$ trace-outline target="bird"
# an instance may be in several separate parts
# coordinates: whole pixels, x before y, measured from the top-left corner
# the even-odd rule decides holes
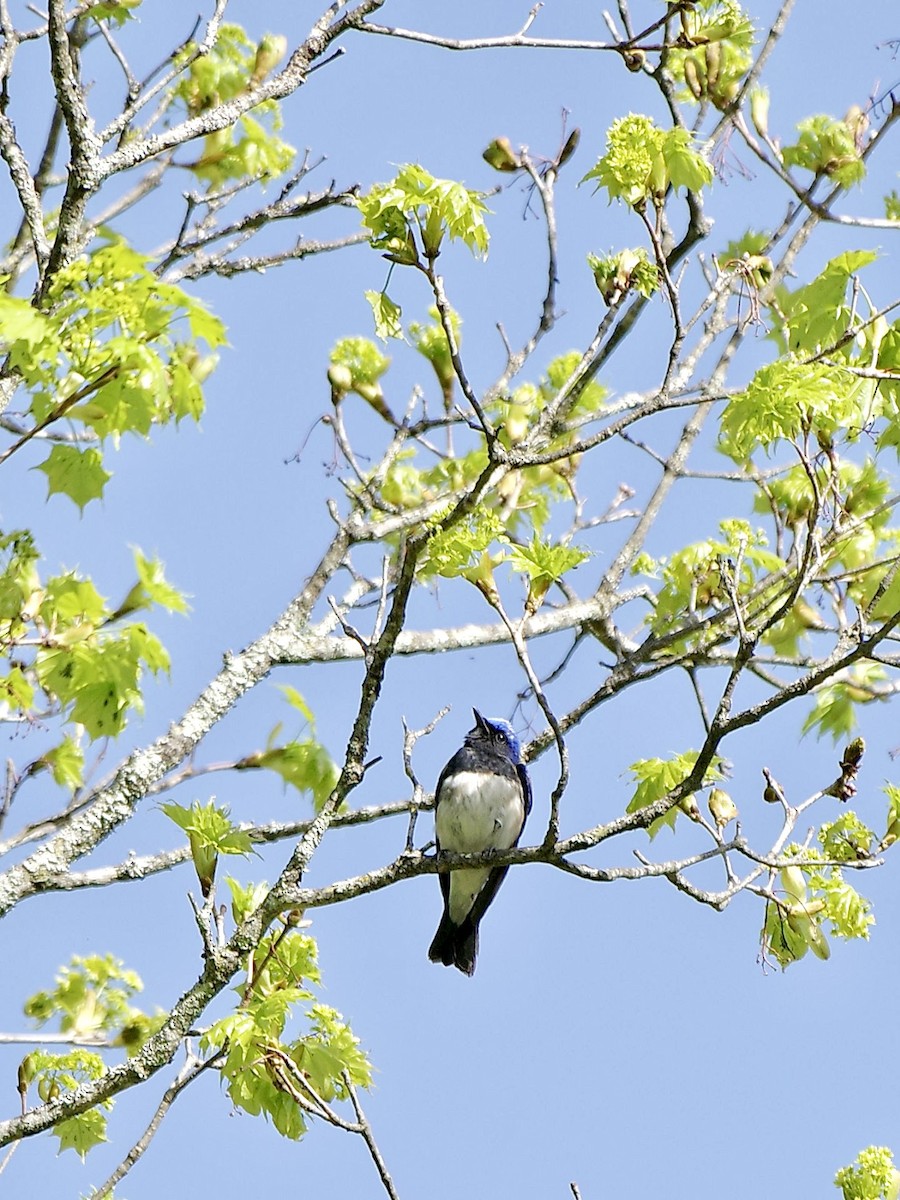
[[[502,718],[485,718],[473,707],[476,725],[465,737],[463,746],[453,755],[440,774],[435,793],[435,833],[438,857],[444,852],[477,853],[490,849],[509,849],[517,845],[532,805],[532,790],[526,767],[522,761],[520,743],[510,723]],[[506,875],[508,866],[464,868],[438,874],[445,908],[428,954],[431,961],[454,966],[470,977],[474,973],[478,948],[478,926]]]

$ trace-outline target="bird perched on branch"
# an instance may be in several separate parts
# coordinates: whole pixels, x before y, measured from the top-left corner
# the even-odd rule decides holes
[[[486,719],[473,708],[476,724],[440,774],[435,795],[435,832],[438,852],[477,853],[491,849],[509,849],[518,843],[532,804],[532,794],[518,739],[509,722],[498,718]],[[507,873],[508,866],[463,868],[439,874],[444,903],[443,915],[429,950],[429,959],[473,975],[476,962],[479,924]]]

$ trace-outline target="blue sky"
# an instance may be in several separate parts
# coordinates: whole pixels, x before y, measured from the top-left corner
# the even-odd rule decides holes
[[[483,927],[478,971],[472,980],[429,964],[425,954],[441,909],[437,881],[425,877],[314,915],[327,1001],[345,1014],[377,1067],[366,1110],[401,1197],[566,1196],[575,1180],[583,1197],[689,1195],[695,1200],[831,1194],[832,1173],[870,1143],[900,1146],[895,1093],[899,1062],[892,1017],[900,976],[897,864],[856,879],[878,918],[869,943],[837,944],[828,964],[809,958],[781,975],[757,963],[761,903],[746,895],[720,915],[692,903],[662,880],[592,886],[540,865],[513,868]],[[81,567],[108,596],[131,586],[131,544],[160,555],[172,580],[191,595],[191,615],[156,622],[173,660],[172,678],[149,689],[146,715],[126,732],[124,749],[158,736],[213,676],[224,652],[244,646],[275,618],[312,568],[331,531],[324,500],[338,494],[330,432],[315,420],[329,407],[325,370],[333,341],[372,329],[363,290],[383,286],[384,262],[362,247],[250,277],[203,281],[194,288],[228,324],[230,344],[208,386],[204,422],[120,447],[105,500],[80,515],[60,496],[45,503],[45,478],[25,460],[0,498],[4,525],[32,524],[50,566]],[[285,139],[328,158],[310,182],[370,185],[408,160],[485,190],[498,182],[480,152],[498,134],[550,156],[559,147],[563,109],[582,130],[581,148],[559,183],[561,321],[525,378],[535,379],[552,356],[587,343],[602,313],[584,255],[639,243],[636,220],[576,183],[602,152],[607,125],[630,110],[663,116],[652,84],[627,73],[613,55],[514,50],[462,54],[357,35],[285,105]],[[186,896],[193,880],[183,871],[124,888],[29,900],[5,920],[0,1029],[26,1029],[20,1006],[73,953],[116,953],[144,977],[146,1006],[169,1006],[197,974],[200,949]],[[261,1122],[235,1114],[212,1076],[187,1089],[147,1155],[116,1193],[133,1200],[169,1193],[244,1197],[249,1189],[375,1197],[380,1186],[361,1142],[322,1126],[290,1144]],[[446,703],[452,712],[417,749],[416,768],[429,788],[471,724],[470,709],[510,716],[523,681],[510,648],[393,662],[372,730],[372,751],[384,757],[353,798],[362,805],[404,798],[401,716],[421,727]],[[770,65],[771,125],[787,141],[797,120],[821,110],[837,115],[898,83],[896,6],[885,0],[859,6],[800,4]],[[463,317],[465,359],[477,388],[489,384],[503,359],[497,321],[518,341],[537,320],[544,267],[543,235],[517,184],[490,198],[492,249],[486,265],[452,251],[441,264],[452,301]],[[624,693],[571,736],[572,778],[562,814],[565,832],[612,818],[627,804],[629,763],[694,747],[700,736],[686,681],[666,681]],[[805,710],[787,708],[764,728],[729,741],[733,794],[758,845],[775,835],[777,817],[760,803],[760,766],[768,765],[793,797],[807,794],[833,775],[837,753],[828,740],[799,739]],[[254,750],[286,712],[276,684],[297,686],[316,713],[318,734],[339,757],[355,711],[361,669],[347,665],[281,672],[261,685],[207,740],[203,761]],[[116,1165],[146,1123],[174,1068],[117,1102],[109,1142],[83,1164],[45,1139],[21,1145],[2,1180],[10,1197],[84,1195]],[[781,219],[786,201],[734,142],[707,206],[716,223],[709,249]],[[507,33],[524,23],[527,4],[387,0],[379,20],[458,36]],[[308,878],[317,885],[389,862],[403,845],[405,821],[330,834]],[[245,776],[202,781],[178,798],[227,801],[239,820],[303,816],[303,803],[272,781]],[[653,385],[667,353],[667,315],[660,300],[601,378],[616,393]],[[866,708],[861,729],[870,744],[856,807],[877,826],[899,736],[888,704]],[[842,248],[873,245],[884,255],[866,281],[886,302],[897,277],[897,233],[822,230],[797,263],[804,281]],[[146,69],[187,31],[181,4],[147,2],[122,42]],[[235,0],[227,12],[255,37],[270,29],[298,42],[320,9]],[[101,846],[92,864],[175,844],[175,828],[149,803],[134,823]],[[709,500],[698,491],[661,520],[650,549],[659,553],[711,532]],[[621,481],[647,487],[646,461],[623,450],[591,467],[582,489],[601,512]],[[532,32],[549,36],[605,37],[599,7],[548,0]],[[413,622],[489,619],[482,604],[458,582],[415,602]],[[121,225],[139,247],[153,250],[179,213],[181,181]],[[679,835],[612,845],[589,861],[632,865],[634,848],[665,859],[700,842],[679,826]],[[882,215],[881,196],[896,185],[897,156],[886,151],[846,210]],[[33,159],[43,130],[45,96],[20,74],[16,119]],[[555,697],[561,707],[600,682],[599,649],[582,651]],[[524,841],[540,840],[555,775],[549,754],[533,767],[535,807]],[[275,877],[290,849],[283,845],[234,869],[241,878]],[[414,279],[397,280],[407,317],[422,317],[429,301]],[[417,378],[412,356],[391,348],[400,403]],[[310,238],[352,230],[352,211],[303,226]],[[16,1048],[0,1047],[8,1114],[14,1111]],[[736,373],[737,384],[774,351],[761,335]],[[365,412],[353,428],[362,447],[383,433]],[[598,540],[589,572],[601,572],[616,543]],[[715,501],[748,516],[749,495],[734,500],[721,488]],[[101,110],[119,96],[100,80],[91,101]],[[761,0],[748,10],[763,28],[776,7]],[[559,647],[539,645],[535,660],[549,666]],[[50,804],[37,785],[28,803]]]

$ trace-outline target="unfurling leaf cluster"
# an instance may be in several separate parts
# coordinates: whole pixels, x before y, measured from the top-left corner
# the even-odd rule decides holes
[[[160,808],[172,821],[188,834],[192,858],[204,898],[212,891],[219,854],[248,856],[253,848],[248,834],[232,823],[227,806],[218,806],[211,800],[205,804],[195,801],[188,807],[175,802],[161,803]]]
[[[822,113],[801,121],[797,127],[799,135],[797,142],[782,149],[782,161],[786,167],[796,166],[811,171],[814,175],[825,174],[844,187],[850,187],[861,182],[865,176],[865,165],[861,156],[858,121],[836,120]]]
[[[861,1151],[854,1163],[840,1169],[835,1176],[834,1185],[842,1191],[843,1200],[897,1200],[900,1195],[900,1171],[895,1167],[891,1151],[886,1147],[869,1146]]]
[[[101,1056],[87,1049],[80,1048],[63,1053],[53,1053],[35,1049],[23,1059],[18,1071],[18,1090],[24,1101],[33,1083],[41,1102],[52,1102],[60,1099],[83,1084],[94,1082],[106,1072],[106,1066]],[[73,1149],[83,1160],[91,1149],[106,1141],[107,1120],[104,1114],[113,1107],[112,1100],[104,1100],[96,1107],[63,1120],[52,1128],[59,1142],[59,1150]]]
[[[252,1115],[264,1114],[283,1136],[298,1140],[306,1131],[310,1116],[323,1116],[331,1102],[348,1099],[347,1078],[353,1086],[369,1087],[372,1069],[356,1038],[337,1011],[317,1001],[312,987],[320,982],[315,941],[289,924],[266,935],[249,959],[246,980],[241,986],[242,1000],[235,1012],[216,1022],[200,1041],[204,1051],[220,1055],[220,1067],[232,1103]],[[285,1025],[302,1007],[306,1032],[290,1041],[284,1040]],[[247,897],[239,886],[234,890],[238,903],[247,908]]]
[[[613,122],[607,134],[607,150],[581,181],[597,180],[597,190],[604,186],[611,200],[620,199],[633,208],[643,208],[649,199],[657,206],[661,206],[670,187],[675,190],[683,187],[690,191],[698,191],[712,182],[713,173],[710,164],[692,147],[693,139],[689,131],[681,127],[665,130],[657,126],[649,116],[630,114]]]
[[[604,258],[588,253],[587,260],[593,274],[596,285],[606,303],[612,305],[631,289],[647,299],[659,288],[659,270],[650,260],[645,248],[624,250]]]
[[[473,253],[485,257],[490,239],[483,215],[488,211],[481,194],[466,188],[456,181],[436,178],[418,164],[405,164],[390,183],[376,185],[357,200],[363,224],[370,232],[370,244],[399,265],[421,265],[423,258],[432,261],[440,254],[444,241],[462,241]]]
[[[825,450],[842,437],[854,442],[864,433],[878,432],[878,448],[900,445],[900,384],[891,377],[900,374],[900,321],[889,325],[885,317],[874,312],[862,319],[854,316],[850,293],[856,273],[877,257],[869,250],[845,253],[831,260],[815,280],[792,291],[780,285],[769,302],[774,334],[784,356],[758,370],[746,390],[729,399],[722,416],[720,448],[739,463],[747,460],[757,448],[769,453],[782,441],[803,448],[804,439],[812,438]]]
[[[848,812],[835,822],[824,825],[818,834],[823,850],[806,849],[793,845],[787,848],[786,855],[795,857],[797,861],[781,869],[776,897],[767,901],[761,939],[764,955],[775,960],[782,969],[803,958],[810,949],[820,959],[829,959],[831,950],[825,927],[827,921],[831,936],[847,939],[868,939],[870,926],[874,923],[869,904],[843,877],[840,865],[827,865],[829,856],[841,862],[854,861],[867,855],[874,836],[853,812]]]
[[[131,1004],[131,998],[144,988],[139,976],[112,955],[75,956],[57,975],[55,987],[32,995],[24,1005],[25,1014],[41,1025],[57,1017],[59,1031],[74,1040],[87,1041],[94,1039],[108,1047],[120,1047],[129,1055],[136,1054],[151,1035],[159,1029],[165,1018],[166,1013],[149,1014]],[[106,1065],[100,1054],[88,1049],[79,1048],[63,1053],[34,1050],[25,1056],[18,1069],[18,1089],[24,1101],[33,1086],[41,1101],[57,1100],[81,1084],[99,1079],[105,1073]],[[112,1101],[104,1101],[102,1105],[67,1119],[53,1128],[61,1149],[73,1148],[83,1159],[91,1148],[106,1140],[106,1118],[103,1112],[112,1108]]]
[[[57,713],[84,729],[92,739],[120,734],[131,711],[142,711],[141,681],[146,670],[154,674],[168,670],[169,658],[159,639],[141,622],[119,623],[137,611],[158,607],[179,611],[186,609],[184,598],[166,580],[160,562],[134,550],[137,581],[120,604],[112,607],[89,580],[72,571],[42,579],[38,571],[39,554],[30,535],[22,530],[0,536],[0,661],[10,664],[0,679],[0,696],[14,713],[26,715]],[[75,788],[80,784],[82,756],[77,736],[67,735],[59,745],[43,754],[37,765],[51,769],[56,782]]]
[[[189,43],[180,54],[180,61],[190,64],[186,74],[175,89],[175,96],[185,107],[189,116],[197,116],[246,92],[259,84],[278,66],[287,49],[286,38],[267,33],[257,44],[250,40],[239,25],[225,23],[220,27],[214,46],[198,55],[196,43]],[[296,150],[276,135],[283,125],[280,106],[276,101],[268,100],[255,105],[254,111],[261,120],[244,113],[235,124],[205,136],[201,157],[190,163],[189,168],[212,189],[232,179],[271,179],[284,173],[294,160]]]
[[[626,808],[627,813],[636,813],[664,798],[674,791],[690,776],[697,764],[698,752],[688,751],[668,759],[653,758],[640,760],[632,764],[629,769],[637,786]],[[665,825],[674,830],[679,813],[689,816],[693,820],[699,819],[699,809],[693,792],[683,796],[661,815],[653,819],[646,828],[652,840]],[[722,781],[721,760],[715,756],[704,771],[703,779],[697,784],[697,791]]]
[[[720,539],[709,538],[685,547],[668,558],[656,560],[645,554],[635,559],[633,573],[661,579],[662,585],[651,599],[652,611],[646,621],[654,632],[660,634],[670,632],[683,624],[685,613],[701,617],[733,606],[733,597],[742,598],[752,593],[758,582],[770,573],[779,571],[784,565],[780,558],[767,549],[766,534],[742,519],[731,519],[720,522]],[[699,630],[695,635],[686,635],[685,641],[701,642],[705,634]]]
[[[117,238],[69,264],[54,276],[41,309],[0,289],[0,346],[30,395],[22,418],[29,431],[6,452],[6,456],[63,418],[88,442],[116,441],[124,434],[148,435],[153,426],[189,418],[198,420],[204,408],[202,383],[215,364],[214,356],[201,356],[195,344],[202,339],[212,351],[225,342],[224,327],[200,302],[175,285],[162,283],[149,268],[147,259]],[[49,492],[67,495],[81,508],[101,495],[110,476],[98,445],[79,446],[68,442],[54,445],[39,467],[47,474]]]

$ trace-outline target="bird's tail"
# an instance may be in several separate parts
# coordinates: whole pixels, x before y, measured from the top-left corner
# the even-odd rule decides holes
[[[446,966],[455,966],[468,976],[474,975],[478,946],[478,926],[467,920],[457,926],[446,911],[442,916],[439,926],[427,954],[432,962],[440,962]]]

